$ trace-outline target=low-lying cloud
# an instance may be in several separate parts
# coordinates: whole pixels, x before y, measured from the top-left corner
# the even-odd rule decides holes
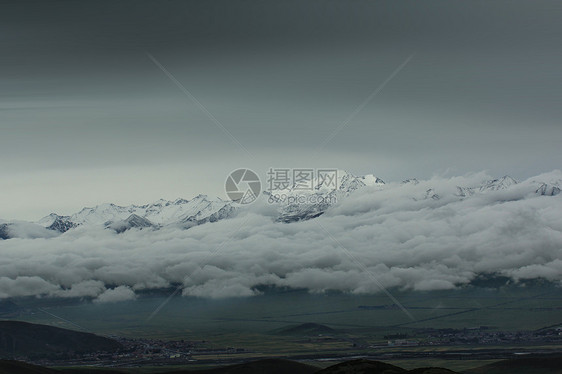
[[[114,288],[106,290],[97,297],[93,302],[100,303],[112,303],[122,301],[135,300],[136,296],[135,292],[128,286],[119,286]]]
[[[527,279],[542,278],[559,283],[562,279],[562,195],[542,196],[535,192],[537,181],[552,183],[562,180],[562,172],[555,171],[498,191],[490,191],[467,197],[459,196],[457,186],[477,185],[488,177],[483,173],[451,178],[436,178],[418,183],[388,184],[383,189],[366,187],[353,193],[317,219],[287,224],[276,222],[264,198],[233,218],[184,230],[171,227],[154,230],[130,230],[120,234],[102,227],[79,227],[54,238],[16,239],[0,241],[0,298],[36,295],[59,297],[87,297],[101,303],[135,299],[137,291],[181,285],[183,294],[212,298],[253,296],[261,285],[309,289],[312,293],[333,290],[355,293],[378,293],[381,287],[423,290],[452,289],[469,283],[481,274],[499,274],[510,278],[515,282]]]

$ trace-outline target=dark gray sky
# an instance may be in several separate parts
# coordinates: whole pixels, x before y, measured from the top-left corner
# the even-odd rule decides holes
[[[492,174],[523,178],[560,167],[562,131],[562,47],[562,3],[558,1],[348,1],[195,0],[189,1],[2,1],[0,13],[0,211],[1,218],[37,219],[51,212],[70,213],[82,207],[109,201],[122,204],[143,203],[162,198],[190,197],[201,192],[222,196],[225,177],[233,168],[250,167],[263,175],[269,167],[339,167],[357,174],[372,173],[386,180],[486,170]],[[238,146],[148,58],[150,52],[251,153],[251,157]],[[413,53],[411,61],[320,150],[319,146]]]

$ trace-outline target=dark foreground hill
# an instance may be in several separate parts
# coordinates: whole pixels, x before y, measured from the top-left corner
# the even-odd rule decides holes
[[[524,357],[508,360],[504,360],[466,371],[467,374],[502,374],[506,373],[515,374],[562,374],[562,356],[548,356],[546,357]]]
[[[443,368],[433,367],[429,367],[427,368],[421,368],[410,370],[405,373],[409,374],[457,374],[459,373]]]
[[[155,374],[270,374],[461,374],[444,368],[422,368],[407,370],[384,362],[365,360],[354,360],[337,364],[324,369],[292,361],[279,359],[267,359],[205,370],[179,370],[166,372],[161,369],[156,369]],[[463,372],[465,374],[562,374],[562,356],[561,357],[531,358],[506,360]],[[0,361],[0,374],[122,374],[139,373],[138,369],[69,368],[55,370],[16,361]],[[153,373],[148,369],[143,369],[142,373],[149,374]]]
[[[288,374],[312,374],[318,371],[317,367],[287,360],[277,359],[265,359],[256,361],[213,369],[189,371],[183,370],[166,372],[156,371],[160,374]],[[4,361],[0,360],[0,374],[110,374],[129,373],[126,369],[121,370],[101,369],[75,368],[61,369],[57,370],[28,364],[16,361]],[[143,371],[143,373],[150,373],[150,371]]]
[[[108,352],[113,352],[122,348],[121,344],[111,339],[88,333],[74,331],[50,326],[34,324],[16,321],[0,321],[0,358],[11,358],[15,356],[23,356],[31,358],[35,357],[39,357],[46,354],[57,354],[61,355],[75,353],[84,353],[105,351]]]
[[[319,371],[315,374],[455,374],[457,373],[443,368],[420,368],[411,370],[407,370],[384,362],[361,359],[357,360],[349,361],[334,365]]]
[[[159,374],[316,374],[429,374],[455,374],[455,372],[440,368],[418,369],[408,371],[399,367],[381,362],[364,360],[356,360],[342,363],[320,370],[317,367],[283,359],[267,359],[213,369],[189,371],[185,370],[165,372],[158,371]],[[126,369],[119,370],[101,369],[75,368],[61,369],[57,370],[28,364],[15,361],[0,361],[0,374],[110,374],[129,373]],[[143,373],[150,373],[150,371],[143,371]]]
[[[382,362],[361,359],[357,360],[349,361],[334,365],[322,370],[318,371],[317,374],[376,374],[402,374],[407,372],[406,370],[396,366]]]
[[[264,373],[273,374],[284,374],[288,373],[293,374],[312,374],[318,371],[317,367],[288,360],[278,359],[266,359],[219,368],[213,369],[193,371],[181,371],[166,373],[169,374],[260,374]]]
[[[46,368],[39,366],[29,364],[18,361],[0,360],[0,373],[3,374],[60,374],[57,370]]]

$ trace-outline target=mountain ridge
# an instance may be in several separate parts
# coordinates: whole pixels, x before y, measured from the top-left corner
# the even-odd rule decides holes
[[[141,205],[120,206],[112,203],[106,203],[91,207],[86,207],[71,215],[60,215],[52,213],[36,222],[14,221],[0,221],[0,240],[20,237],[39,238],[56,236],[81,226],[100,226],[121,233],[131,229],[145,229],[154,230],[171,225],[185,229],[202,224],[211,223],[230,218],[247,207],[221,198],[211,198],[207,195],[199,194],[190,200],[182,198],[171,200],[160,199],[154,202]],[[289,223],[313,219],[322,215],[340,200],[344,199],[362,189],[368,188],[375,192],[382,189],[425,185],[429,187],[422,194],[411,196],[415,200],[440,200],[443,196],[439,186],[432,186],[430,181],[420,181],[414,178],[408,179],[400,183],[387,184],[381,179],[372,174],[358,176],[340,169],[337,173],[337,189],[327,187],[327,181],[314,178],[310,189],[303,189],[295,184],[272,191],[265,191],[261,193],[277,211],[276,222]],[[519,188],[524,188],[527,192],[540,196],[554,196],[559,195],[562,187],[562,173],[559,177],[547,179],[544,175],[531,178],[521,183],[507,175],[500,178],[483,180],[480,184],[467,186],[457,185],[454,197],[462,199],[478,195]]]

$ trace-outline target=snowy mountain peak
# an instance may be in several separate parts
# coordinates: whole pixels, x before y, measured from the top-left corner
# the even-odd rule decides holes
[[[153,223],[145,218],[141,217],[136,214],[131,214],[127,219],[114,222],[107,222],[105,225],[106,227],[114,230],[118,233],[121,233],[132,228],[136,228],[140,229],[154,227]]]
[[[494,191],[506,189],[513,185],[517,184],[518,182],[514,179],[509,176],[503,176],[503,177],[489,181],[485,182],[480,188],[480,191]]]
[[[110,203],[84,208],[71,216],[63,216],[53,213],[34,223],[23,224],[15,222],[4,223],[0,230],[0,237],[18,237],[22,235],[34,235],[38,237],[47,237],[51,235],[58,235],[79,226],[86,225],[96,225],[113,229],[119,233],[130,229],[159,228],[170,225],[186,228],[206,223],[219,221],[234,216],[239,210],[247,208],[219,198],[210,198],[203,193],[190,200],[179,198],[172,201],[161,199],[149,204],[122,206]],[[393,184],[388,186],[379,178],[372,174],[357,176],[344,170],[338,170],[322,177],[315,175],[309,188],[297,188],[302,186],[294,185],[284,190],[264,191],[270,204],[274,205],[278,213],[277,220],[283,222],[292,222],[310,219],[320,216],[332,206],[358,189],[369,187],[369,193],[375,193],[379,190],[392,188]],[[468,198],[474,195],[491,192],[498,193],[518,184],[519,190],[546,196],[560,195],[562,183],[562,172],[557,171],[541,175],[520,183],[508,176],[490,180],[472,186],[457,186],[453,193],[449,187],[437,185],[428,185],[432,180],[420,182],[416,179],[403,180],[402,185],[408,184],[412,190],[420,189],[412,198],[417,201],[430,200],[439,200],[451,194],[461,199]]]
[[[63,218],[63,216],[60,216],[54,213],[52,213],[47,216],[36,222],[40,225],[46,227],[50,226],[54,221],[58,219]]]
[[[196,196],[191,200],[208,200],[208,195],[204,194],[199,194]]]
[[[69,230],[78,226],[76,223],[72,222],[71,217],[67,216],[62,216],[52,213],[36,223],[50,230],[57,231],[63,233]]]
[[[357,176],[351,173],[344,170],[338,170],[337,174],[338,182],[338,190],[346,193],[350,193],[360,188],[367,186],[382,186],[385,184],[383,180],[379,178],[372,174],[368,174],[363,176]]]
[[[383,185],[386,183],[381,179],[372,174],[368,174],[363,176],[357,177],[359,179],[367,186],[378,186]]]
[[[558,186],[554,185],[550,185],[546,183],[544,183],[540,185],[540,187],[534,192],[536,193],[543,196],[555,196],[561,193],[561,188]]]
[[[121,206],[111,203],[107,203],[92,207],[87,207],[70,216],[60,216],[53,213],[36,223],[48,229],[63,233],[72,228],[82,225],[101,225],[113,228],[117,227],[117,232],[122,232],[121,227],[133,228],[162,226],[184,222],[196,223],[211,222],[227,217],[233,213],[233,209],[230,209],[232,202],[219,199],[211,200],[207,195],[201,194],[190,200],[181,198],[171,201],[161,199],[149,204],[139,205]]]
[[[474,188],[469,187],[465,187],[457,186],[457,196],[463,197],[467,197],[472,196],[475,194]]]

